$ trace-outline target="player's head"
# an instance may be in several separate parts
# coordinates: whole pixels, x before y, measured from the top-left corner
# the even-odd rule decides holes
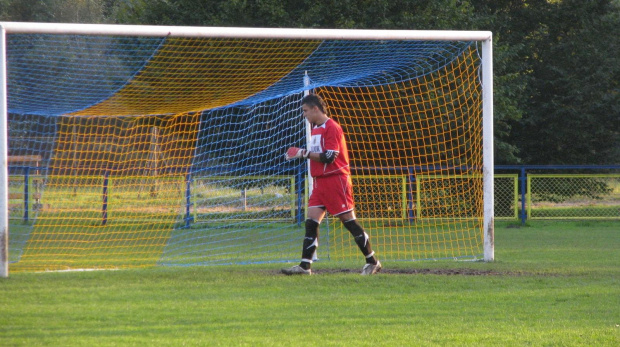
[[[302,99],[302,109],[304,117],[312,124],[323,124],[328,118],[326,114],[326,105],[323,99],[319,96],[315,94],[311,94],[306,96]]]
[[[301,103],[302,107],[305,105],[309,106],[310,108],[317,107],[319,111],[325,114],[327,113],[327,108],[325,102],[319,95],[315,94],[309,94],[303,98]]]

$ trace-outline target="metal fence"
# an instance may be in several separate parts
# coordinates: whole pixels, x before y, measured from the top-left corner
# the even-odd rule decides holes
[[[620,165],[598,166],[495,166],[495,219],[520,219],[523,224],[529,219],[583,219],[620,220]],[[518,172],[516,173],[498,173],[496,172]]]
[[[495,207],[495,218],[501,220],[520,220],[523,224],[529,219],[599,219],[620,220],[620,164],[610,166],[496,166],[494,187]],[[41,167],[32,168],[36,174],[29,174],[30,170],[9,177],[9,218],[28,221],[33,213],[43,207],[41,199],[44,176],[38,174]],[[411,220],[421,217],[422,210],[410,211],[407,207],[407,189],[406,178],[398,176],[403,181],[397,185],[402,187],[403,211],[393,217],[401,215]],[[190,202],[188,200],[188,222],[193,218],[189,213]],[[417,183],[422,185],[422,175]],[[296,185],[293,177],[292,186]],[[292,200],[291,205],[296,205]]]

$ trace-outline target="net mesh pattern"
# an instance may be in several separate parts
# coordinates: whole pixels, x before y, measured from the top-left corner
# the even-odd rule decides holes
[[[330,115],[343,126],[349,145],[357,215],[382,260],[401,260],[479,257],[482,252],[482,152],[480,62],[476,42],[267,40],[10,34],[7,47],[9,126],[9,157],[25,159],[10,166],[10,258],[12,270],[19,271],[270,262],[293,261],[300,257],[308,184],[306,163],[284,161],[284,151],[290,146],[305,147],[306,126],[298,104],[306,91],[316,93],[326,99]],[[340,260],[361,257],[352,239],[336,219],[329,218],[322,224],[319,257]]]

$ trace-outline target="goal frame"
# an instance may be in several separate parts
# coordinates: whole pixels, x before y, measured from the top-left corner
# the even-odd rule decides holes
[[[9,238],[8,199],[8,124],[6,38],[6,34],[63,34],[86,35],[128,36],[237,38],[258,39],[305,39],[328,40],[403,40],[420,41],[424,40],[445,41],[480,41],[482,50],[481,61],[482,78],[483,148],[483,235],[484,262],[494,261],[494,200],[493,191],[494,187],[493,126],[493,88],[492,31],[415,30],[322,29],[218,27],[162,26],[94,24],[27,23],[23,22],[0,22],[0,278],[9,277],[8,243]]]

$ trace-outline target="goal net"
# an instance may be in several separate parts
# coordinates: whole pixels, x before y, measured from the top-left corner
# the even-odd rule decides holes
[[[290,146],[305,147],[307,126],[299,106],[305,93],[317,93],[327,101],[330,116],[341,124],[348,140],[357,216],[372,237],[374,249],[382,260],[457,259],[482,259],[491,240],[484,238],[491,231],[492,193],[484,193],[492,179],[492,156],[488,128],[483,135],[483,104],[491,102],[482,80],[491,81],[481,46],[490,47],[490,33],[216,28],[62,25],[23,26],[18,23],[0,23],[5,27],[6,77],[8,148],[2,153],[8,165],[6,213],[9,223],[9,261],[12,271],[32,271],[172,265],[231,264],[295,261],[299,259],[307,199],[312,187],[305,162],[284,160],[284,151]],[[319,259],[343,260],[361,257],[352,238],[336,219],[327,218],[321,225]]]

